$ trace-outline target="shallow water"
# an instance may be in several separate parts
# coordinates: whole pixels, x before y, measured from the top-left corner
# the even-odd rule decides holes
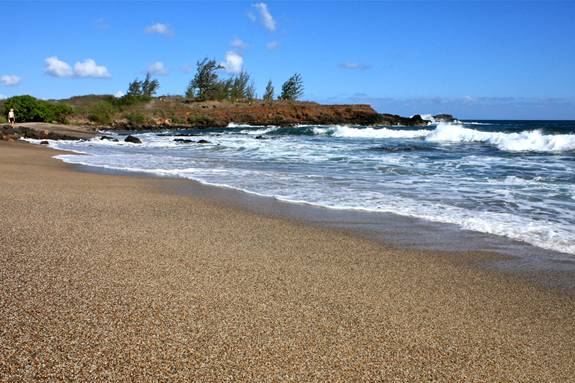
[[[393,213],[436,222],[451,223],[465,229],[508,237],[546,249],[575,255],[575,121],[476,121],[449,124],[440,122],[423,128],[395,127],[327,126],[259,127],[232,125],[227,128],[136,134],[144,143],[140,145],[96,139],[84,142],[54,141],[51,146],[58,149],[71,150],[89,155],[66,154],[57,157],[70,163],[193,179],[206,184],[224,186],[284,201],[315,205],[335,209]],[[207,139],[210,144],[176,143],[174,138]],[[122,140],[117,133],[105,133]]]

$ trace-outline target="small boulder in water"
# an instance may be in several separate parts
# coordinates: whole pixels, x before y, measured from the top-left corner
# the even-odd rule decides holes
[[[264,140],[262,139],[267,139],[267,138],[261,135],[259,135],[255,137],[255,139]]]
[[[194,143],[195,141],[188,139],[177,138],[173,140],[174,142],[181,143]]]
[[[101,135],[100,140],[105,140],[114,142],[118,142],[118,140],[112,137],[108,136],[102,136]]]
[[[199,144],[206,144],[210,143],[209,141],[202,139],[196,142]]]
[[[42,145],[48,145],[49,143],[49,141],[44,140],[39,143]]]
[[[138,144],[140,144],[143,142],[140,139],[134,136],[130,135],[128,135],[125,139],[124,141],[126,142]]]

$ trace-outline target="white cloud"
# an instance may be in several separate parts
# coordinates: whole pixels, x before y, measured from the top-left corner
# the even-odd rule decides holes
[[[148,66],[147,71],[150,75],[166,75],[168,72],[163,62],[157,62],[153,63]]]
[[[231,42],[231,46],[234,48],[239,49],[243,49],[247,48],[248,45],[242,40],[241,39],[236,37]]]
[[[252,22],[255,22],[256,20],[256,16],[253,14],[255,13],[249,12],[248,11],[247,16]]]
[[[266,3],[260,2],[262,3],[257,3],[252,6],[257,9],[259,13],[262,20],[263,25],[269,30],[271,31],[275,31],[276,27],[276,23],[273,17],[269,11],[268,7]]]
[[[273,50],[279,48],[280,45],[279,42],[275,41],[273,41],[266,44],[266,48],[269,50]]]
[[[125,92],[121,90],[118,90],[114,95],[115,98],[120,98],[124,96],[125,94]]]
[[[170,36],[174,33],[173,32],[169,25],[162,23],[156,23],[146,27],[145,32],[147,33],[164,35],[165,36]]]
[[[97,65],[93,59],[87,59],[83,62],[77,62],[74,66],[74,75],[78,77],[91,78],[107,78],[111,77],[111,76],[107,68],[104,66]]]
[[[63,61],[59,60],[57,56],[51,56],[45,59],[45,72],[50,75],[56,77],[70,77],[74,74],[72,69],[69,64]]]
[[[238,73],[242,71],[243,65],[243,57],[237,53],[232,51],[230,51],[226,53],[225,62],[221,64],[226,71],[230,73]]]
[[[108,70],[105,66],[97,65],[94,59],[87,59],[82,62],[76,62],[73,69],[67,62],[59,60],[57,56],[51,56],[45,59],[45,73],[55,77],[97,78],[109,78],[111,76]]]
[[[0,77],[0,81],[3,85],[8,86],[15,86],[19,85],[22,79],[19,76],[11,74],[13,75],[4,75]]]
[[[369,66],[367,65],[362,64],[353,62],[347,62],[343,64],[341,64],[341,67],[345,69],[356,70],[364,70],[369,68]]]

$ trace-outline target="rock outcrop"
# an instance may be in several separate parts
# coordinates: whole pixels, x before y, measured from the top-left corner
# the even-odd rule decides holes
[[[143,142],[140,139],[134,136],[130,135],[129,135],[125,138],[124,142],[132,143],[136,144],[140,144]]]
[[[66,125],[43,123],[20,123],[12,127],[9,125],[4,125],[0,126],[0,140],[12,140],[22,138],[28,138],[44,140],[50,139],[57,140],[74,140],[89,139],[94,137],[96,130],[94,127],[90,127],[71,125]]]
[[[455,119],[452,115],[448,114],[437,114],[439,115],[434,115],[433,117],[436,122],[454,122],[455,120]]]

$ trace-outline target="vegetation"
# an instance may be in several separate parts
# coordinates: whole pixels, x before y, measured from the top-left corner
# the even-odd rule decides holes
[[[273,86],[271,80],[269,80],[267,85],[265,91],[263,98],[264,102],[270,104],[273,102],[274,92],[275,91]]]
[[[143,125],[147,123],[147,118],[143,115],[135,113],[131,113],[126,116],[127,122],[131,125]]]
[[[67,117],[73,113],[73,107],[63,103],[40,100],[28,95],[24,95],[22,96],[14,96],[4,101],[2,114],[6,115],[10,109],[14,109],[17,122],[51,122],[66,123]]]
[[[243,108],[241,104],[257,99],[255,84],[250,75],[245,70],[231,76],[221,72],[222,66],[215,60],[205,58],[197,63],[196,73],[187,88],[185,96],[169,96],[155,97],[161,84],[148,73],[143,80],[137,78],[129,83],[126,94],[120,98],[109,95],[90,95],[74,97],[61,101],[43,101],[30,96],[17,96],[0,102],[0,122],[4,120],[10,108],[15,109],[17,121],[58,122],[66,122],[68,118],[75,123],[84,123],[88,121],[101,126],[127,123],[131,125],[164,124],[207,126],[218,124],[225,124],[231,113],[244,113],[238,118],[247,120],[263,118],[250,116],[250,112],[240,112],[233,108]],[[279,100],[296,101],[303,94],[303,83],[300,74],[294,74],[283,84]],[[269,80],[262,98],[265,104],[271,105],[276,97],[274,85]],[[223,101],[220,111],[217,103],[202,104],[195,101]],[[301,118],[297,114],[292,118]],[[280,109],[283,103],[278,103]],[[278,121],[284,117],[279,116]]]
[[[212,126],[216,124],[214,120],[211,117],[203,115],[192,115],[188,117],[188,123],[192,126]]]
[[[99,125],[109,125],[112,123],[113,117],[117,109],[114,104],[108,101],[100,101],[88,110],[87,111],[87,119]]]
[[[226,88],[230,85],[229,82],[223,85],[218,79],[217,70],[222,68],[215,60],[209,60],[205,57],[202,61],[198,61],[196,73],[194,77],[189,84],[185,94],[187,98],[193,99],[201,101],[218,99],[222,92],[222,87]]]
[[[205,59],[197,62],[197,67],[195,77],[190,81],[185,94],[186,98],[198,101],[221,100],[240,101],[249,101],[256,98],[255,84],[251,79],[249,74],[244,71],[227,79],[220,80],[217,71],[223,68],[214,60]]]
[[[154,96],[159,88],[160,85],[157,79],[152,80],[149,72],[147,74],[143,82],[136,79],[129,84],[128,89],[126,96],[134,97],[139,98],[137,97],[148,99]]]
[[[287,80],[282,86],[282,92],[279,98],[280,100],[295,101],[303,95],[303,81],[300,74],[296,73]]]

